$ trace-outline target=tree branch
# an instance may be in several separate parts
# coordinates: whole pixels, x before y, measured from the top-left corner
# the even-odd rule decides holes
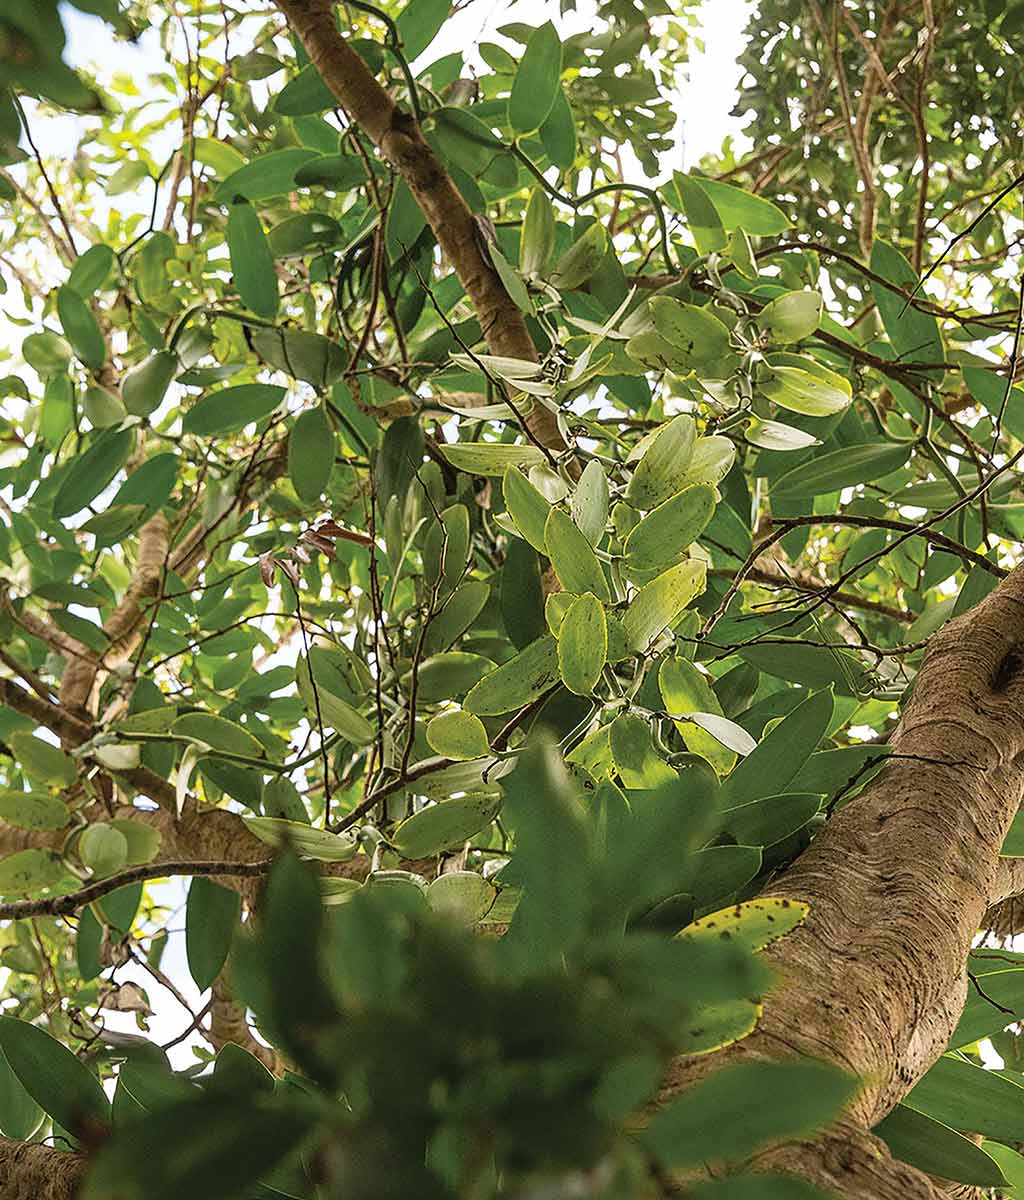
[[[415,119],[400,108],[337,29],[332,0],[278,0],[278,6],[336,99],[402,177],[423,212],[443,252],[451,262],[476,311],[486,341],[493,354],[536,361],[537,352],[523,318],[485,254],[481,237],[467,204],[424,138]],[[560,450],[566,448],[553,413],[541,404],[535,404],[525,420],[530,431],[547,449]]]

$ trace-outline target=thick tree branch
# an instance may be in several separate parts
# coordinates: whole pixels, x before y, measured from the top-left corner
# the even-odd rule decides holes
[[[536,361],[536,350],[522,315],[487,258],[482,239],[468,206],[425,139],[413,117],[399,108],[362,59],[338,31],[332,0],[278,0],[278,6],[336,99],[404,180],[423,212],[441,248],[451,262],[474,307],[489,348],[493,354]],[[536,403],[524,420],[531,434],[548,449],[559,450],[565,447],[553,412]]]

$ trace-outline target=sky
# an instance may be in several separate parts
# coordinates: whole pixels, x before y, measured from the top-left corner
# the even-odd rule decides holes
[[[740,69],[736,64],[753,0],[705,0],[700,13],[700,35],[706,48],[692,57],[678,91],[676,149],[662,158],[662,173],[693,167],[703,155],[718,148],[725,137],[732,134],[738,153],[751,144],[739,134],[742,121],[729,115],[736,103]],[[504,3],[500,0],[476,0],[461,11],[416,66],[422,66],[455,49],[475,44],[499,26],[513,20],[536,24],[553,16],[563,36],[590,27],[593,5],[581,0],[577,11],[559,19],[553,4],[532,0]],[[164,61],[155,32],[147,35],[135,46],[118,43],[116,56],[111,56],[112,38],[102,21],[65,6],[64,15],[68,36],[66,56],[71,63],[96,69],[101,80],[112,68],[130,75],[143,92],[147,75],[163,69]],[[150,886],[150,895],[178,912],[170,924],[172,933],[162,966],[194,1010],[204,1004],[188,973],[183,936],[185,882],[177,880]],[[177,1000],[139,967],[129,965],[116,972],[121,983],[133,979],[146,989],[156,1014],[149,1022],[150,1035],[156,1042],[168,1042],[189,1024],[190,1016]],[[43,153],[50,156],[72,156],[82,127],[77,117],[48,118],[40,127]],[[190,1046],[203,1043],[194,1035],[171,1052],[171,1063],[180,1069],[195,1061]],[[138,1033],[132,1015],[108,1013],[106,1018],[109,1028]],[[125,197],[118,197],[119,207],[125,208]]]
[[[706,45],[704,51],[694,55],[680,84],[675,161],[664,162],[665,172],[693,167],[703,155],[718,148],[726,135],[733,135],[739,149],[751,144],[738,133],[743,122],[729,115],[737,100],[737,85],[742,71],[735,62],[744,45],[744,32],[755,0],[704,0],[699,13],[700,35]],[[474,0],[452,19],[416,66],[421,67],[445,54],[477,43],[502,25],[515,20],[535,24],[552,16],[564,36],[590,27],[593,4],[579,0],[577,10],[558,17],[550,0]],[[68,33],[67,56],[72,63],[100,68],[101,76],[110,59],[111,35],[102,21],[65,5],[64,18]],[[155,33],[149,33],[137,46],[117,44],[116,67],[141,83],[148,73],[161,69],[163,60]],[[53,151],[74,152],[75,124],[71,121],[55,135],[67,147],[52,143]]]

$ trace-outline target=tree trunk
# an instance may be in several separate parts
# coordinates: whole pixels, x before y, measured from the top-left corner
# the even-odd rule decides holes
[[[927,1177],[893,1162],[867,1131],[892,1109],[946,1049],[966,997],[966,956],[988,908],[1020,887],[1020,870],[999,861],[999,849],[1021,801],[1024,731],[1024,568],[1018,568],[986,600],[935,634],[891,744],[893,757],[875,782],[827,823],[805,853],[767,891],[810,905],[807,921],[765,953],[781,982],[767,1002],[759,1027],[749,1038],[715,1055],[675,1061],[662,1096],[664,1100],[726,1064],[753,1057],[779,1058],[801,1053],[836,1063],[861,1077],[864,1085],[845,1116],[844,1132],[777,1149],[762,1157],[762,1165],[792,1170],[848,1198],[944,1195]]]

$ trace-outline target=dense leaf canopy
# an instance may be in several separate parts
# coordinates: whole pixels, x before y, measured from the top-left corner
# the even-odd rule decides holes
[[[792,1175],[750,1176],[750,1156],[832,1122],[865,1083],[830,1061],[734,1061],[677,1095],[662,1086],[671,1061],[706,1059],[752,1034],[778,981],[763,953],[807,919],[807,905],[773,895],[773,882],[881,771],[930,635],[983,601],[1015,564],[1024,526],[1018,129],[1023,3],[836,4],[762,0],[749,28],[740,98],[750,153],[728,144],[690,171],[672,170],[678,75],[693,47],[696,3],[608,0],[570,37],[553,6],[453,51],[451,7],[435,0],[166,5],[74,0],[71,28],[101,17],[110,70],[72,70],[56,3],[6,0],[0,13],[0,277],[5,293],[0,391],[0,944],[0,1133],[49,1146],[89,1200],[242,1197],[651,1197],[810,1199],[826,1194]],[[875,1129],[899,1160],[958,1183],[1024,1187],[1021,1055],[1006,1025],[1024,1012],[1024,965],[975,950],[967,1004],[946,1053]],[[161,65],[144,79],[114,70],[121,47],[136,39]],[[989,1036],[1012,1070],[984,1073],[977,1042]],[[1024,855],[1024,828],[1013,826],[1003,854]],[[74,153],[50,152],[72,129]]]

